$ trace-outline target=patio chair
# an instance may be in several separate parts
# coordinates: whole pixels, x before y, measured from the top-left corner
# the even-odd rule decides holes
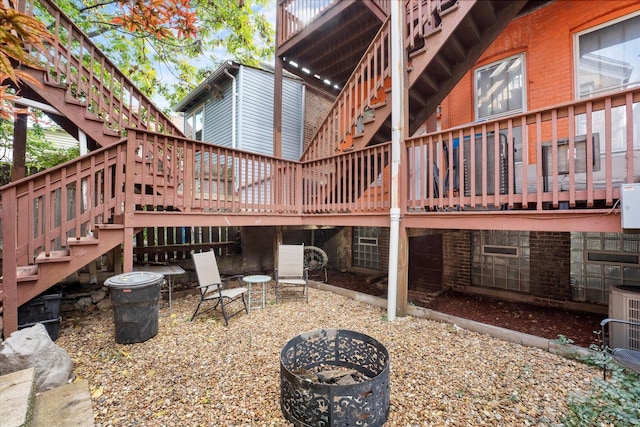
[[[200,300],[196,309],[190,320],[193,320],[198,313],[203,302],[208,301],[215,301],[215,305],[203,311],[215,310],[219,304],[226,326],[228,326],[228,320],[244,311],[248,313],[247,305],[244,296],[247,291],[247,287],[235,287],[231,288],[227,285],[232,279],[236,279],[239,284],[241,276],[234,276],[223,279],[220,276],[215,256],[213,251],[198,253],[192,253],[192,257],[196,271],[199,284],[198,289],[200,292]],[[228,313],[227,311],[230,304],[237,301],[242,301],[243,307],[234,312]]]
[[[278,264],[275,273],[275,284],[276,304],[285,298],[298,299],[303,299],[308,303],[308,273],[304,266],[304,245],[280,245],[278,249]]]
[[[640,373],[640,322],[636,322],[617,319],[608,318],[601,321],[602,335],[601,334],[603,350],[608,353],[613,360],[624,367],[634,371]],[[607,365],[606,360],[603,366],[603,376],[606,381],[606,375]]]
[[[328,257],[325,251],[318,247],[314,246],[304,246],[304,267],[307,271],[309,276],[312,277],[312,272],[317,272],[313,277],[317,276],[324,277],[322,281],[323,283],[327,283],[328,279],[327,269]]]

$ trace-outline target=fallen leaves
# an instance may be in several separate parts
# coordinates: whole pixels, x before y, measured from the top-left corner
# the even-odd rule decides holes
[[[124,345],[115,343],[112,311],[76,320],[82,327],[63,321],[58,343],[76,360],[76,376],[89,379],[97,426],[286,426],[280,407],[279,357],[282,347],[297,334],[317,328],[336,328],[356,330],[371,336],[387,347],[391,360],[391,406],[387,426],[459,425],[556,425],[564,411],[567,392],[587,388],[590,379],[602,375],[597,369],[539,350],[499,340],[447,324],[409,317],[390,322],[383,320],[384,310],[333,294],[311,289],[309,303],[297,302],[275,304],[232,318],[226,328],[217,309],[188,322],[198,300],[191,296],[173,300],[172,312],[161,302],[158,335],[143,343]],[[274,299],[270,288],[267,300]]]

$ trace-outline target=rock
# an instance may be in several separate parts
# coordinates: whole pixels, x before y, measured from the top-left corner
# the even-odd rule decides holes
[[[101,288],[100,290],[96,291],[91,294],[91,300],[94,304],[99,302],[105,299],[107,295],[106,288]]]
[[[72,377],[73,364],[67,352],[52,341],[44,325],[37,324],[31,327],[16,331],[9,336],[0,346],[0,376],[9,373],[33,367],[36,372],[36,390],[39,392],[51,389],[67,383]]]
[[[104,299],[96,304],[98,310],[102,311],[107,310],[112,308],[112,304],[110,300],[111,299]]]
[[[80,311],[85,312],[92,306],[92,301],[90,297],[84,297],[86,298],[81,298],[77,301],[76,305]]]

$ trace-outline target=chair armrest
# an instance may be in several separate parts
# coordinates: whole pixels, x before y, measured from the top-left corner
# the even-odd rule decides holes
[[[234,287],[240,287],[243,275],[233,275],[231,276],[226,276],[222,278],[221,277],[223,289],[224,288],[228,288],[230,283],[235,279],[236,281],[236,286]]]
[[[636,326],[640,326],[640,322],[626,321],[626,320],[610,318],[606,318],[599,323],[603,327],[607,325],[609,323],[615,323],[626,324]]]
[[[640,328],[640,322],[629,321],[621,319],[607,318],[600,321],[601,328],[601,332],[602,346],[604,349],[609,348],[609,344],[611,340],[611,331],[610,324],[617,324],[633,326]]]

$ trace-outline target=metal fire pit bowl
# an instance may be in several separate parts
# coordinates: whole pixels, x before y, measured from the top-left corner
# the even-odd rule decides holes
[[[387,419],[390,401],[390,390],[389,386],[390,364],[388,351],[380,342],[366,335],[351,330],[321,329],[300,334],[289,341],[282,349],[280,361],[281,408],[286,419],[298,426],[382,426]],[[321,367],[348,369],[357,371],[362,380],[353,384],[326,384],[310,380],[303,372],[312,371]]]

